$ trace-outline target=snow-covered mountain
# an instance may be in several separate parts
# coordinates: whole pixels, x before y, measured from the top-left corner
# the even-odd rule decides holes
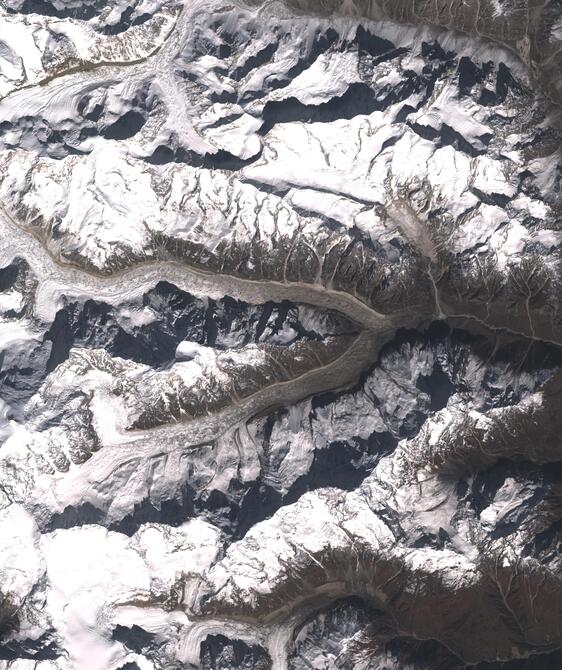
[[[556,670],[562,666],[562,309],[562,4],[557,0],[250,0],[0,0],[0,670],[310,670]]]

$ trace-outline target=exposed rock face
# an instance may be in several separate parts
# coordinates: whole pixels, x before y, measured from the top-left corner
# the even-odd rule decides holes
[[[201,667],[211,670],[216,670],[236,668],[244,668],[260,670],[269,670],[271,667],[271,660],[266,652],[258,646],[249,646],[243,642],[238,640],[231,641],[224,637],[220,636],[209,636],[206,641],[202,644],[201,653]]]
[[[561,269],[562,5],[555,0],[395,0],[173,1],[163,0],[0,0],[0,670],[306,670],[551,670],[562,663],[562,520],[562,354]]]

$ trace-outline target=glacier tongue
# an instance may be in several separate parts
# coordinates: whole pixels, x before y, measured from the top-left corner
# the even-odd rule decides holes
[[[562,662],[561,510],[562,452],[561,194],[562,14],[560,3],[525,0],[321,0],[193,0],[0,0],[0,670],[430,670],[559,668]]]

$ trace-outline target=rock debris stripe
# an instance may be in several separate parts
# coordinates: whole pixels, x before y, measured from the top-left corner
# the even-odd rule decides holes
[[[57,622],[71,639],[80,610],[87,609],[84,594],[74,593],[67,560],[88,571],[89,554],[97,560],[96,551],[117,572],[108,571],[112,581],[126,580],[119,571],[122,558],[129,578],[137,572],[145,577],[142,586],[133,585],[130,601],[117,594],[119,615],[140,602],[139,621],[158,630],[186,625],[189,631],[178,644],[182,663],[199,660],[203,642],[203,663],[227,662],[239,655],[268,667],[268,655],[255,646],[256,641],[267,647],[275,670],[296,667],[286,659],[295,629],[320,607],[355,593],[369,600],[381,613],[374,618],[372,636],[436,640],[463,663],[520,657],[562,646],[559,625],[562,589],[558,574],[522,562],[517,543],[530,541],[525,528],[510,542],[484,542],[484,516],[471,525],[452,511],[440,531],[455,544],[440,550],[399,545],[388,520],[394,515],[406,530],[446,516],[453,496],[443,471],[481,469],[481,458],[471,459],[482,447],[486,466],[500,457],[529,457],[526,441],[540,442],[540,421],[549,421],[548,440],[533,460],[549,463],[557,452],[559,428],[555,422],[561,386],[559,379],[515,409],[502,410],[497,430],[511,430],[515,413],[515,438],[487,444],[480,433],[487,417],[470,417],[475,423],[465,422],[447,407],[437,413],[420,439],[422,454],[432,435],[444,426],[460,434],[455,453],[434,450],[418,464],[408,452],[409,443],[402,443],[358,491],[347,492],[330,489],[307,495],[255,527],[222,555],[211,550],[208,556],[185,556],[184,561],[206,573],[204,580],[190,575],[181,586],[180,604],[170,605],[163,595],[179,586],[174,581],[177,566],[169,556],[153,558],[165,541],[142,544],[142,531],[130,541],[119,534],[104,535],[104,529],[89,528],[82,537],[73,530],[37,537],[30,530],[26,558],[39,555],[38,546],[48,555],[49,581],[68,601]],[[215,439],[228,425],[327,388],[353,382],[378,349],[401,325],[420,326],[432,318],[433,313],[381,315],[346,293],[303,284],[254,281],[190,270],[177,263],[147,264],[104,278],[53,260],[41,244],[5,216],[1,219],[7,241],[1,260],[7,264],[20,255],[29,262],[39,281],[35,303],[36,316],[49,323],[62,295],[93,296],[119,303],[131,295],[126,284],[134,284],[139,294],[162,279],[218,297],[227,293],[253,302],[288,298],[338,310],[366,329],[337,360],[247,399],[244,404],[190,426],[192,443]],[[555,98],[560,89],[549,81],[550,66],[557,63],[558,51],[549,52],[538,61],[534,17],[525,3],[518,3],[510,39],[495,32],[493,17],[474,13],[475,8],[490,8],[490,2],[467,3],[453,16],[453,3],[390,2],[361,4],[360,11],[381,19],[390,14],[395,20],[431,22],[489,36],[517,51],[531,67],[538,63],[545,86]],[[137,442],[110,446],[122,457],[138,457],[157,435],[171,449],[185,447],[183,426],[167,426],[135,434]],[[195,543],[186,549],[182,535],[174,536],[172,554],[182,551],[202,552],[195,538],[214,531],[194,522],[184,532]],[[89,462],[93,483],[104,480],[115,464],[107,452],[99,452]],[[104,667],[149,668],[148,661],[133,655],[125,661],[108,661]],[[14,516],[7,544],[16,546],[26,520],[1,509]],[[446,317],[449,311],[434,279],[436,316]],[[91,639],[107,652],[90,626],[79,653],[88,652]],[[59,477],[68,493],[76,484],[72,474]],[[153,589],[166,605],[161,612],[148,611],[156,600]],[[530,332],[515,334],[536,340],[528,302]],[[172,531],[149,527],[145,532],[172,536]],[[487,319],[468,314],[465,318],[485,324]],[[157,567],[152,575],[146,566],[152,559]],[[296,3],[301,9],[316,10],[320,7]],[[92,539],[92,545],[82,547],[84,536]],[[106,556],[102,553],[110,542],[115,546]],[[190,627],[189,616],[202,615]],[[109,638],[106,629],[98,638]]]
[[[217,299],[227,296],[258,305],[268,301],[289,300],[313,305],[317,307],[338,311],[362,328],[388,336],[398,328],[416,327],[435,318],[473,321],[491,332],[507,333],[528,339],[562,345],[562,340],[554,340],[504,325],[497,326],[476,315],[459,311],[448,312],[439,297],[439,288],[430,271],[428,272],[435,293],[433,313],[423,314],[402,313],[384,314],[378,312],[354,296],[341,290],[332,290],[319,285],[267,280],[254,280],[208,272],[179,261],[144,262],[137,266],[107,275],[97,274],[55,259],[34,235],[17,224],[11,215],[0,209],[0,249],[0,265],[6,267],[19,257],[30,265],[38,280],[33,305],[34,314],[42,322],[51,323],[61,303],[61,297],[86,299],[90,298],[116,305],[138,297],[161,281],[166,281],[185,291]]]
[[[347,296],[343,290],[337,293],[337,300],[342,301],[342,305],[338,307],[333,300],[334,296],[329,298],[319,297],[315,304],[322,305],[328,304],[348,314],[358,322],[366,327],[379,329],[382,321],[382,328],[385,328],[385,321],[392,327],[398,325],[416,325],[416,320],[414,316],[409,324],[403,314],[397,314],[390,317],[384,317],[371,309],[363,310],[364,316],[357,313],[362,310],[361,305],[350,305],[349,307],[343,303],[351,301],[354,302],[355,298]],[[60,293],[60,289],[55,287],[57,281],[53,280],[46,281],[48,282],[43,282],[39,291],[39,298],[37,302],[39,315],[43,314],[44,306],[47,304],[52,305],[56,304],[52,299],[54,294]],[[149,273],[153,268],[160,267],[167,267],[167,263],[158,263],[153,266],[149,264],[143,266],[137,273],[120,275],[135,282],[143,272]],[[455,313],[455,310],[438,311],[438,316],[443,316],[446,312],[452,316],[465,316],[476,319],[481,323],[486,322],[478,314],[466,315],[459,307],[459,313]],[[545,335],[535,336],[533,322],[529,313],[529,327],[526,334],[534,338],[555,341],[555,339],[549,338]],[[278,289],[275,282],[270,282],[271,286],[275,286],[278,291],[274,297],[297,297],[296,293],[290,294],[284,287],[284,283],[282,289]],[[327,290],[330,294],[330,289],[318,288],[313,285],[311,289],[307,288],[306,291],[312,293],[315,299],[318,292],[322,293]],[[507,326],[496,323],[490,325],[495,330],[508,330]],[[302,289],[297,282],[291,284],[291,290],[297,291]],[[500,315],[499,322],[505,323],[506,320],[505,315]],[[519,331],[511,329],[512,332],[524,335],[526,331]],[[76,286],[80,287],[80,282],[77,276]],[[44,292],[48,296],[41,299]],[[260,287],[264,286],[263,282],[259,282]],[[431,277],[434,287],[436,282]],[[191,272],[199,272],[199,270],[191,270]],[[245,282],[253,281],[245,279]],[[234,281],[229,278],[228,282]]]
[[[391,316],[378,313],[350,294],[314,285],[245,279],[231,275],[223,275],[207,272],[177,261],[150,262],[110,275],[97,275],[53,258],[35,236],[18,225],[10,215],[0,210],[0,264],[7,267],[17,258],[23,258],[28,262],[38,281],[34,303],[34,312],[37,318],[47,323],[52,322],[57,311],[61,296],[82,298],[89,297],[115,305],[140,296],[161,281],[166,281],[188,292],[220,299],[226,295],[253,304],[286,300],[311,304],[318,307],[339,311],[361,327],[377,332],[391,332],[402,323]]]

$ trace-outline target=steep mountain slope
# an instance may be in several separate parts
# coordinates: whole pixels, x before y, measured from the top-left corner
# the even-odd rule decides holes
[[[231,670],[445,670],[555,670],[561,660],[562,313],[560,308],[562,221],[562,6],[558,0],[345,0],[299,0],[223,3],[216,0],[0,0],[0,669],[23,670]]]

